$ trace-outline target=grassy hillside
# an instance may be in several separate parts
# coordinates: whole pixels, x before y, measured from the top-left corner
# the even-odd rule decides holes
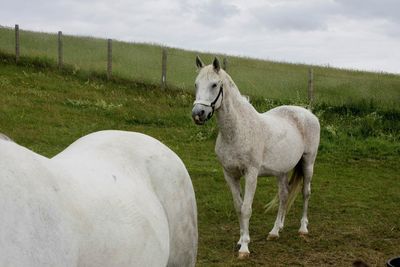
[[[104,129],[117,129],[142,132],[157,138],[169,146],[182,158],[190,173],[196,193],[199,225],[199,243],[198,266],[351,266],[351,262],[360,258],[373,265],[382,266],[388,258],[398,255],[400,235],[399,207],[400,199],[399,191],[400,177],[398,170],[400,159],[400,112],[396,110],[387,110],[368,102],[358,105],[348,104],[331,106],[326,104],[316,105],[314,111],[319,116],[322,127],[321,145],[317,161],[309,210],[310,236],[306,239],[298,238],[297,231],[301,214],[301,198],[297,199],[287,218],[285,229],[278,241],[267,241],[266,237],[273,224],[276,213],[264,213],[263,207],[276,193],[275,178],[260,178],[253,206],[253,215],[250,226],[252,240],[250,247],[252,253],[249,261],[241,262],[236,259],[235,245],[238,238],[239,229],[230,194],[213,150],[217,129],[214,119],[204,127],[194,126],[190,117],[193,95],[180,89],[161,93],[157,87],[131,82],[104,82],[98,79],[89,79],[74,75],[62,75],[56,71],[26,66],[16,66],[3,59],[0,63],[0,132],[4,132],[17,142],[37,152],[50,157],[58,153],[76,139],[91,132]],[[252,102],[259,111],[264,111],[277,105],[290,102],[266,100],[262,97],[254,97]]]
[[[327,67],[313,66],[315,81],[315,98],[317,102],[339,105],[346,103],[356,103],[362,101],[373,101],[381,107],[398,107],[400,102],[400,75],[376,73],[335,69]],[[228,56],[228,71],[243,93],[248,95],[276,99],[283,99],[295,101],[304,101],[306,97],[309,66],[305,65],[280,63],[246,58]],[[149,83],[158,84],[161,78],[161,47],[157,45],[130,43],[113,41],[113,69],[115,77]],[[88,72],[105,73],[107,44],[106,40],[87,37],[64,36],[64,61],[73,72]],[[197,53],[202,55],[204,62],[210,63],[214,55],[169,48],[167,63],[167,80],[170,87],[180,88],[188,91],[192,91],[195,74],[194,58]],[[52,63],[57,61],[57,35],[53,34],[24,31],[20,31],[21,55],[27,57],[45,59]],[[14,29],[0,27],[0,52],[9,55],[14,53]]]

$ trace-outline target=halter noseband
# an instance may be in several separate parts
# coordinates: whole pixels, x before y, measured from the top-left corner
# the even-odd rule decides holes
[[[221,95],[223,100],[223,84],[221,83],[220,89],[218,94],[216,98],[211,102],[202,100],[198,100],[194,101],[193,105],[199,104],[210,107],[212,108],[212,112],[207,116],[207,120],[211,118],[213,115],[215,110],[215,106]]]

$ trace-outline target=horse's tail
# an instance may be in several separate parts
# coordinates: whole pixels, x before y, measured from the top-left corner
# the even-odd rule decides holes
[[[304,176],[302,166],[302,160],[300,160],[297,164],[294,169],[291,177],[289,181],[289,188],[288,197],[286,205],[286,212],[288,212],[289,211],[297,196],[301,189],[303,178]],[[265,210],[265,212],[267,212],[273,209],[278,205],[279,201],[279,193],[275,195],[275,196],[271,201],[264,206]]]

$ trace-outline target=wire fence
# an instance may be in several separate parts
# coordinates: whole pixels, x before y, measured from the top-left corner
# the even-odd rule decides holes
[[[199,53],[204,62],[211,62],[214,56],[208,53],[200,53],[178,49],[146,44],[122,42],[109,39],[63,35],[61,31],[56,34],[42,33],[21,30],[17,24],[14,28],[0,27],[0,49],[3,53],[14,54],[16,63],[23,57],[44,58],[55,62],[61,70],[67,67],[77,71],[95,72],[106,74],[108,78],[119,77],[126,79],[157,84],[164,89],[172,87],[188,90],[192,90],[196,75],[195,58]],[[240,57],[231,57],[224,55],[219,55],[223,66],[232,77],[242,93],[253,96],[277,99],[285,99],[305,103],[317,102],[340,103],[351,101],[370,100],[390,106],[398,106],[400,102],[400,75],[343,70],[317,66],[312,67],[301,64],[291,64],[259,60]]]

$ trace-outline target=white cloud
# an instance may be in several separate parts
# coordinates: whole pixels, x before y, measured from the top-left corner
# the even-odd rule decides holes
[[[326,20],[329,18],[331,10],[336,8],[335,3],[324,1],[283,1],[281,2],[267,2],[250,10],[250,13],[254,15],[255,26],[268,29],[268,30],[281,31],[305,31],[322,30],[327,28]]]
[[[189,0],[150,0],[146,1],[130,0],[46,0],[26,1],[18,0],[10,1],[0,0],[0,25],[13,26],[16,22],[24,29],[56,32],[60,30],[69,34],[89,35],[131,41],[159,43],[190,49],[256,57],[283,61],[331,65],[341,67],[394,72],[400,73],[400,17],[398,13],[400,2],[396,0],[269,0],[262,1],[256,0],[209,0],[205,1]]]

